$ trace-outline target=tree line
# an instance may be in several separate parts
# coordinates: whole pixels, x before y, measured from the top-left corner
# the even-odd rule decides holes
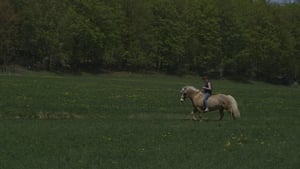
[[[100,70],[121,71],[153,71],[182,74],[193,72],[200,73],[215,73],[226,76],[234,75],[252,78],[268,79],[285,76],[291,78],[299,77],[300,55],[300,3],[280,5],[268,3],[264,0],[217,0],[213,1],[203,0],[150,0],[146,1],[136,0],[55,0],[48,1],[40,0],[0,0],[0,65],[7,65],[16,64],[39,70],[60,71],[77,71],[81,70],[90,71]]]

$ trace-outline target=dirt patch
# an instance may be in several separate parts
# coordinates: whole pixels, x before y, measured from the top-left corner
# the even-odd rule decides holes
[[[139,119],[143,120],[152,119],[159,119],[176,120],[184,120],[191,119],[191,116],[184,114],[170,114],[172,113],[164,114],[147,113],[134,113],[136,114],[131,114],[127,117],[130,119]]]
[[[37,119],[81,119],[85,118],[83,116],[76,113],[69,112],[55,113],[43,112],[39,112],[32,118]]]

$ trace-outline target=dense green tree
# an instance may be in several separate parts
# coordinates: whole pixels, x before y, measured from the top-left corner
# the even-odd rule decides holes
[[[20,49],[20,58],[18,58],[18,61],[25,65],[38,67],[43,68],[47,68],[53,70],[57,68],[64,61],[64,57],[66,54],[63,48],[63,44],[61,40],[61,35],[65,27],[64,22],[64,9],[66,6],[63,1],[49,1],[45,2],[41,0],[30,0],[22,2],[22,10],[18,12],[21,18],[19,25],[20,25],[20,37],[19,41]]]
[[[16,26],[17,20],[17,16],[15,11],[13,7],[9,2],[8,0],[1,0],[0,3],[0,64],[2,64],[6,65],[12,62],[14,58],[15,56],[16,58],[16,51],[17,45],[16,47],[17,37],[17,24]]]
[[[252,76],[265,77],[269,77],[272,72],[272,69],[277,69],[277,64],[273,61],[277,59],[276,53],[278,53],[278,48],[280,43],[276,34],[276,25],[272,21],[272,12],[269,5],[266,2],[262,1],[260,2],[256,2],[252,7],[251,14],[252,12],[252,17],[248,19],[248,22],[246,26],[247,36],[247,47],[250,51],[250,55],[251,60],[249,65],[251,66],[247,73],[252,73]],[[271,71],[265,71],[269,69]]]
[[[300,67],[300,11],[300,6],[299,4],[297,5],[289,5],[282,7],[278,6],[276,10],[277,10],[276,14],[279,15],[277,21],[278,25],[280,29],[280,33],[278,35],[281,41],[281,46],[279,47],[280,53],[278,54],[282,57],[280,57],[280,70],[277,74],[285,76],[291,76],[288,78],[295,78],[295,79],[299,77]]]
[[[102,66],[103,58],[105,47],[104,47],[106,36],[108,36],[106,28],[107,22],[110,19],[108,15],[111,13],[110,8],[106,7],[104,3],[100,1],[82,1],[79,0],[75,1],[69,1],[69,10],[68,8],[69,23],[67,27],[68,28],[65,35],[62,35],[67,39],[64,39],[67,50],[70,51],[70,59],[69,61],[72,67],[77,68],[81,66],[85,67],[86,66],[94,67],[95,65]]]
[[[187,38],[186,27],[184,22],[182,18],[182,14],[176,3],[173,3],[169,1],[163,0],[158,0],[153,4],[152,9],[153,17],[151,21],[152,27],[151,32],[152,36],[151,47],[151,55],[155,62],[155,66],[157,70],[166,69],[170,71],[178,70],[181,65],[183,57],[185,50],[185,46]]]
[[[136,69],[149,69],[151,66],[151,59],[149,55],[150,50],[149,41],[151,38],[150,29],[151,29],[149,21],[151,17],[151,10],[149,6],[149,2],[140,1],[134,0],[121,0],[120,4],[121,4],[122,15],[121,16],[123,25],[122,26],[122,36],[121,34],[122,41],[122,45],[124,49],[122,56],[122,62],[123,60],[122,66],[131,69],[129,70]]]
[[[221,68],[226,74],[244,74],[246,70],[250,69],[248,64],[250,59],[250,51],[247,47],[247,28],[246,24],[249,18],[252,15],[249,8],[252,3],[248,1],[240,0],[220,0],[218,3],[220,11],[220,17],[221,41],[222,39],[221,48],[223,57],[222,61]]]
[[[145,2],[138,0],[53,0],[49,1],[37,0],[1,0],[0,5],[0,65],[18,64],[37,69],[47,69],[51,71],[64,70],[68,69],[74,71],[107,69],[111,70],[146,71],[159,71],[177,73],[197,72],[201,74],[220,72],[220,75],[230,76],[235,75],[268,80],[285,77],[290,78],[298,78],[300,61],[300,4],[296,3],[281,5],[268,3],[264,0],[220,0],[216,1],[194,0],[150,0]]]
[[[221,65],[222,61],[221,48],[221,35],[220,24],[219,11],[215,2],[191,0],[189,4],[188,10],[189,12],[187,16],[187,20],[189,33],[189,37],[187,53],[190,56],[192,69],[198,71],[203,72],[207,72],[211,71],[210,69],[214,70]]]

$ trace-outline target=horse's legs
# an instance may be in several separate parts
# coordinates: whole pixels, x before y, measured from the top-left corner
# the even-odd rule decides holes
[[[224,115],[224,109],[222,108],[218,111],[220,112],[220,116],[219,120],[221,121],[223,119]]]
[[[202,114],[203,116],[203,111],[199,111],[199,121],[202,122],[204,120],[202,119],[207,120],[205,118],[203,118]]]
[[[203,112],[201,108],[197,107],[196,109],[198,113],[199,120],[201,123],[203,118],[202,115]]]
[[[194,108],[195,109],[191,112],[192,118],[192,120],[196,120],[195,121],[199,119],[200,123],[202,121],[203,117],[202,118],[202,113],[203,111],[199,108],[198,107]],[[198,118],[196,117],[196,113],[198,113]]]
[[[197,112],[197,109],[195,107],[194,110],[191,112],[192,116],[192,120],[196,120],[195,121],[197,120],[195,113]]]

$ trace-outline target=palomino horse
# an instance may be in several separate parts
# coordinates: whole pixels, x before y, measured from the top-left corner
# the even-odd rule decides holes
[[[219,110],[220,114],[220,119],[218,120],[222,120],[224,115],[224,110],[226,110],[230,112],[231,116],[234,120],[238,117],[240,117],[240,114],[236,100],[230,95],[218,94],[214,95],[211,95],[208,99],[208,103],[209,111]],[[182,103],[186,98],[190,99],[194,108],[192,112],[193,120],[197,120],[195,113],[199,113],[200,122],[202,119],[201,112],[204,112],[204,102],[203,104],[204,95],[201,91],[192,86],[186,86],[181,89],[181,95],[180,102]]]

